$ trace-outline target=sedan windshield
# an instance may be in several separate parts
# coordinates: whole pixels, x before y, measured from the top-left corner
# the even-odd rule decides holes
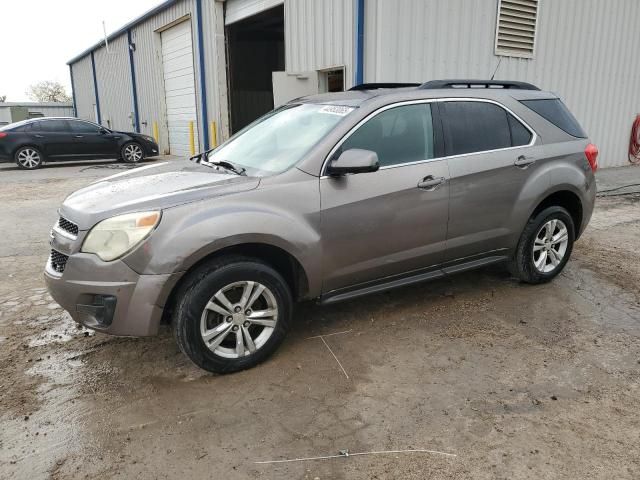
[[[295,104],[284,106],[267,114],[248,126],[219,147],[208,154],[207,161],[212,163],[226,162],[240,168],[245,168],[250,175],[268,175],[285,171],[301,160],[306,153],[347,115],[354,109],[343,106],[310,104]]]

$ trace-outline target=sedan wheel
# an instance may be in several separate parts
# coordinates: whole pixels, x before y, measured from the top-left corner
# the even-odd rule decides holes
[[[133,143],[129,143],[124,146],[122,152],[122,157],[125,162],[130,163],[138,163],[143,159],[144,155],[143,151],[140,145]]]
[[[37,149],[30,147],[24,147],[19,150],[16,154],[16,162],[18,166],[24,169],[34,169],[39,168],[42,164],[42,157],[40,153]]]

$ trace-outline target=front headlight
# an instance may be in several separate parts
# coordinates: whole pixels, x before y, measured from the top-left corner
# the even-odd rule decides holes
[[[161,215],[160,211],[149,211],[120,215],[104,220],[95,225],[84,240],[81,251],[87,253],[93,253],[99,256],[103,261],[110,261],[118,258],[131,250],[140,243],[149,235],[159,222]]]

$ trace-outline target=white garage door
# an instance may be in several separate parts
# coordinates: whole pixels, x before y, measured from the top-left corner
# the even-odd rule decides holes
[[[189,133],[189,122],[194,121],[195,146],[198,151],[197,115],[191,27],[190,21],[186,21],[161,32],[162,55],[168,126],[170,153],[174,155],[188,156],[190,152]]]

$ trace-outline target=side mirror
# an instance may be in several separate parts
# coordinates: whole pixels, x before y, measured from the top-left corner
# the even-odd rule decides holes
[[[374,172],[379,169],[379,165],[377,153],[369,150],[357,149],[351,149],[342,152],[340,156],[331,162],[327,170],[327,174],[331,176],[339,176],[347,174],[352,174]]]
[[[110,133],[107,129],[103,128],[102,127],[99,131],[99,133],[104,135]]]

